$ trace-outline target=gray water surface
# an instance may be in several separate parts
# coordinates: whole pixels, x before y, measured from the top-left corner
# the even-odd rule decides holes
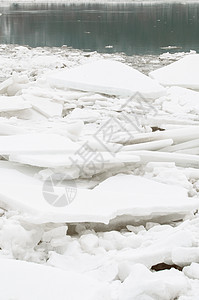
[[[67,5],[59,4],[47,4],[23,5],[13,4],[8,7],[0,8],[0,44],[11,44],[28,45],[32,47],[45,46],[59,46],[66,45],[78,49],[108,53],[123,52],[128,55],[139,54],[158,54],[169,51],[189,51],[190,49],[199,51],[199,4],[162,3],[156,4],[135,4],[131,3],[123,4],[85,4],[71,4]],[[176,48],[167,50],[166,46],[175,46]]]

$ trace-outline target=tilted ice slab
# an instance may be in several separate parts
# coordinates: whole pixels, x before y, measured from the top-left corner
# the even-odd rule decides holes
[[[123,152],[121,153],[116,153],[114,157],[112,153],[106,152],[97,153],[91,152],[87,152],[85,157],[85,154],[81,155],[61,154],[58,155],[54,154],[15,154],[11,154],[9,158],[10,161],[17,162],[22,164],[26,164],[34,166],[51,168],[64,167],[71,168],[75,167],[79,167],[80,170],[90,164],[90,169],[93,169],[93,173],[97,172],[98,173],[102,172],[106,166],[111,164],[115,165],[119,163],[135,163],[140,161],[139,155],[129,155]],[[90,159],[86,159],[89,155]]]
[[[186,141],[188,141],[199,138],[199,127],[198,125],[196,126],[190,126],[174,129],[167,130],[163,131],[159,131],[143,133],[134,134],[132,139],[132,143],[134,144],[138,143],[142,143],[160,140],[168,139],[172,139],[174,143],[175,144],[182,143]]]
[[[169,146],[171,146],[173,144],[173,140],[171,139],[164,139],[166,140],[161,140],[148,142],[135,144],[123,146],[122,150],[125,151],[142,150],[158,150],[164,147],[164,145]]]
[[[199,164],[199,157],[198,155],[182,153],[169,152],[157,151],[142,150],[138,151],[134,151],[128,152],[135,156],[139,154],[140,160],[142,163],[153,162],[174,162],[177,164],[176,165],[187,168],[188,167],[198,168]]]
[[[180,143],[176,145],[166,147],[161,150],[161,151],[170,152],[176,152],[182,150],[188,149],[192,149],[197,148],[199,151],[199,139],[193,139],[193,140],[182,143]]]
[[[68,138],[55,134],[45,134],[29,133],[31,134],[26,134],[7,136],[0,136],[0,155],[7,155],[15,153],[47,153],[45,154],[54,153],[72,153],[78,150],[79,146]]]
[[[11,208],[26,213],[28,219],[35,223],[54,222],[91,222],[107,224],[118,216],[129,216],[131,220],[150,219],[154,217],[175,215],[179,218],[191,212],[199,207],[199,201],[188,198],[186,190],[182,188],[159,183],[157,182],[133,175],[118,175],[108,179],[92,190],[82,189],[77,189],[73,201],[68,205],[60,207],[56,207],[49,204],[51,197],[55,202],[60,200],[59,196],[65,195],[66,191],[63,187],[54,186],[50,189],[46,190],[42,181],[33,177],[28,168],[20,168],[7,162],[0,162],[0,199],[1,207],[7,209]],[[73,192],[75,191],[73,185]]]
[[[61,300],[95,300],[109,300],[110,298],[109,289],[107,284],[99,282],[91,277],[70,271],[70,272],[59,269],[54,267],[46,266],[29,262],[0,258],[0,276],[1,284],[0,289],[1,299],[37,300],[45,300],[43,299],[54,300],[58,299]]]
[[[156,82],[150,78],[136,70],[122,63],[114,61],[106,60],[99,60],[70,69],[56,72],[53,72],[47,76],[47,80],[52,86],[62,88],[69,88],[79,90],[97,92],[113,95],[127,96],[131,96],[136,93],[140,93],[144,97],[146,97],[154,99],[164,95],[166,93],[164,88]]]
[[[199,90],[199,54],[194,54],[196,55],[190,55],[185,57],[180,60],[169,65],[154,71],[150,72],[149,75],[151,78],[156,80],[161,84],[165,86],[179,86],[194,89]]]
[[[47,98],[34,96],[34,95],[25,94],[21,96],[23,97],[23,99],[29,102],[35,110],[47,117],[52,117],[57,116],[61,117],[62,113],[63,106],[59,103],[57,103],[54,101],[49,101],[51,100]]]

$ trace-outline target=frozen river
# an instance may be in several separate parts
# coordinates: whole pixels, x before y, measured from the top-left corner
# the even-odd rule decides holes
[[[80,300],[147,300],[199,300],[199,76],[199,55],[189,49],[198,50],[198,5],[191,4],[121,5],[86,4],[70,5],[11,5],[0,8],[0,83],[0,120],[0,299],[41,300]],[[33,47],[9,44],[28,44]],[[169,50],[175,53],[162,53]]]
[[[128,55],[137,54],[159,54],[168,51],[167,46],[176,46],[175,51],[180,51],[199,50],[199,4],[181,4],[177,3],[147,4],[88,4],[80,4],[60,5],[56,4],[30,5],[15,4],[5,7],[0,7],[0,43],[10,44],[30,45],[31,47],[44,46],[58,46],[67,45],[77,49],[110,53],[119,52],[123,52]]]

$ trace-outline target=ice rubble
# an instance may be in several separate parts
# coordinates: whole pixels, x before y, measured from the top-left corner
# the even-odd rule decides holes
[[[69,70],[49,73],[49,69],[61,68],[65,62],[58,54],[50,64],[51,55],[45,51],[46,61],[38,50],[31,50],[25,47],[20,47],[17,51],[26,57],[22,72],[23,76],[15,74],[0,85],[0,153],[1,157],[0,170],[0,198],[1,206],[0,231],[2,295],[24,299],[31,299],[29,289],[20,289],[15,274],[26,283],[30,290],[34,289],[33,298],[63,299],[67,297],[91,299],[131,299],[133,294],[134,299],[166,300],[177,297],[181,300],[194,299],[198,285],[198,215],[192,215],[199,208],[198,193],[199,189],[198,152],[199,129],[198,92],[179,87],[163,88],[152,80],[129,67],[106,59]],[[52,175],[56,175],[56,180],[76,185],[76,195],[72,203],[63,207],[56,207],[44,198],[44,185],[51,180]],[[105,77],[100,71],[102,65],[121,70],[120,74],[115,72],[111,79],[112,89],[104,81]],[[89,86],[82,82],[84,78],[72,78],[72,74],[82,70],[81,76],[87,68],[91,68]],[[183,273],[173,269],[166,271],[155,272],[153,267],[159,264],[166,264],[183,268]],[[122,72],[127,72],[132,79],[132,86],[123,81],[123,90],[118,88],[118,81],[123,77]],[[35,264],[5,259],[5,257],[47,264],[49,266],[40,266]],[[54,186],[51,196],[63,194],[63,187]],[[94,67],[99,69],[100,85],[94,81],[98,78],[92,75]],[[80,62],[79,53],[69,65],[86,62],[85,56]],[[143,93],[144,97],[127,98],[133,92]],[[28,67],[33,56],[35,65],[31,63],[33,74]],[[6,73],[13,63],[11,54]],[[90,61],[99,59],[98,54],[93,54]],[[32,287],[32,282],[40,287],[38,291]],[[15,101],[18,101],[20,110],[16,111]],[[14,289],[7,288],[8,278],[9,273],[9,288],[11,283]],[[60,78],[64,73],[66,77],[61,83]],[[198,58],[194,55],[190,55],[192,61]],[[36,65],[43,66],[42,70],[37,70]],[[140,89],[141,84],[145,84],[145,90]],[[91,159],[85,162],[85,155]],[[71,83],[68,77],[71,73]],[[55,277],[59,279],[52,283]],[[33,277],[26,276],[31,273]]]
[[[163,300],[167,300],[174,299],[187,292],[189,286],[185,276],[180,272],[174,269],[172,270],[168,270],[153,274],[147,268],[140,264],[135,264],[132,269],[131,273],[128,277],[124,282],[120,291],[119,300],[141,299],[152,300],[157,300],[159,299]]]
[[[125,177],[112,177],[109,183],[110,187],[106,190],[106,181],[92,190],[85,189],[86,185],[94,187],[103,180],[112,175],[117,174],[124,170],[132,170],[149,162],[175,162],[177,166],[186,167],[198,167],[199,158],[195,152],[198,146],[199,133],[197,124],[189,123],[179,128],[152,132],[151,128],[156,117],[156,110],[151,98],[159,105],[162,94],[167,99],[168,95],[172,95],[172,88],[168,92],[154,81],[132,68],[121,63],[105,59],[96,61],[65,71],[52,72],[45,78],[40,79],[35,83],[29,83],[26,76],[15,75],[1,84],[1,93],[8,93],[16,83],[24,84],[22,88],[15,91],[18,96],[5,96],[11,103],[18,97],[29,105],[18,118],[13,111],[14,120],[7,114],[1,120],[2,130],[6,136],[0,136],[0,155],[11,162],[26,165],[31,171],[31,166],[42,168],[35,172],[36,179],[17,169],[17,165],[13,163],[13,170],[4,162],[1,166],[2,203],[17,209],[38,215],[36,222],[99,222],[107,224],[116,217],[129,214],[135,220],[148,217],[150,220],[154,216],[173,215],[174,219],[179,218],[198,208],[198,201],[181,194],[180,190],[168,185],[162,185],[129,175]],[[77,196],[69,206],[55,211],[53,206],[46,202],[42,194],[43,180],[53,172],[60,179],[69,178],[73,180],[86,180],[84,185],[77,189]],[[114,188],[115,184],[125,186],[128,179],[132,190],[128,191],[127,186],[122,192]],[[112,131],[108,140],[104,139],[104,129],[108,132],[110,123]],[[182,90],[175,88],[173,92],[179,96],[179,100],[184,95]],[[16,189],[7,189],[11,178]],[[85,155],[91,158],[91,164],[85,165]],[[38,119],[37,113],[42,115],[44,119]],[[142,190],[142,186],[146,186],[146,194]],[[179,150],[188,151],[179,154]],[[154,191],[149,187],[154,185]],[[133,96],[129,101],[128,95]],[[150,202],[147,200],[150,193]],[[196,97],[195,92],[190,92]],[[165,115],[163,110],[160,114]]]

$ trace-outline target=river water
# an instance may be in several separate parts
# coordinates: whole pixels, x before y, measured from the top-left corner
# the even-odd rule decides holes
[[[76,4],[62,5],[64,4],[22,5],[14,4],[7,7],[0,7],[0,44],[13,44],[28,45],[32,47],[45,46],[59,46],[66,45],[78,49],[89,51],[95,51],[107,53],[123,52],[128,55],[138,54],[142,55],[149,54],[159,54],[169,51],[180,51],[199,50],[199,4],[181,4],[177,3],[147,4],[135,4],[131,3],[121,4],[88,4]],[[173,48],[166,48],[171,45]]]

